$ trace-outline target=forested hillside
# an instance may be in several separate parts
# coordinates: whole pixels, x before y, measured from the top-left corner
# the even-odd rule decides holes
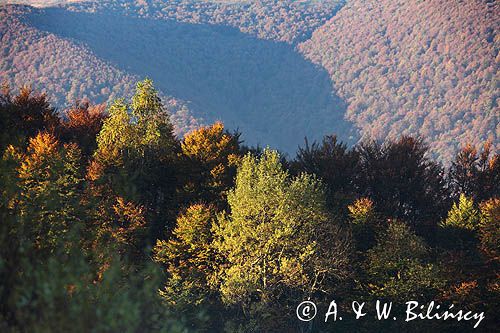
[[[203,121],[223,120],[229,128],[242,130],[248,144],[268,144],[291,153],[307,137],[318,140],[323,134],[334,132],[348,141],[357,135],[343,119],[345,104],[331,92],[331,85],[326,71],[305,60],[290,45],[256,38],[230,27],[128,16],[106,9],[91,13],[80,11],[75,12],[57,8],[37,9],[9,7],[4,11],[7,42],[5,48],[6,58],[2,62],[3,74],[13,86],[22,79],[48,91],[58,105],[70,104],[77,93],[98,101],[103,89],[127,95],[130,88],[123,85],[124,77],[142,75],[155,79],[163,95],[173,96],[175,101],[184,106],[173,110],[174,121],[180,133]],[[63,50],[54,57],[42,49],[24,53],[16,51],[17,43],[24,41],[32,45],[47,45],[39,39],[49,39],[54,43],[49,48]],[[46,67],[55,68],[52,75],[56,78],[49,84],[37,85],[46,74]],[[66,74],[82,78],[69,82],[60,79],[61,68],[68,68]],[[15,26],[8,24],[7,20],[14,20],[16,24],[34,33],[28,36]],[[67,50],[64,46],[82,50],[81,54]],[[62,86],[69,90],[69,94],[61,95]]]
[[[70,3],[85,1],[83,0],[6,0],[7,5],[8,4],[25,4],[30,5],[36,7],[44,7],[53,6]]]
[[[97,12],[105,10],[123,13],[135,16],[179,21],[181,22],[226,25],[238,28],[243,32],[251,34],[260,38],[293,43],[309,38],[310,34],[332,16],[344,4],[343,0],[260,0],[256,1],[240,0],[210,0],[206,1],[192,0],[174,0],[170,1],[158,0],[109,0],[105,1],[91,1],[68,6],[69,10]]]
[[[132,76],[120,71],[97,57],[84,47],[39,30],[21,21],[19,15],[29,12],[29,8],[15,7],[4,7],[1,11],[0,27],[2,34],[2,41],[1,46],[4,57],[1,63],[2,78],[10,78],[9,82],[14,86],[18,86],[25,82],[28,77],[34,85],[43,84],[49,93],[49,97],[57,104],[62,105],[66,101],[70,102],[85,96],[97,102],[104,102],[110,96],[114,96],[110,87],[115,91],[129,92],[131,87],[129,82],[134,79]],[[74,81],[74,74],[80,79]]]
[[[323,66],[329,71],[336,91],[348,103],[347,118],[357,126],[365,136],[382,139],[388,136],[395,137],[402,134],[417,134],[431,141],[433,149],[447,159],[461,142],[470,141],[476,143],[489,138],[499,149],[500,121],[498,73],[500,64],[498,28],[500,24],[500,7],[496,1],[472,0],[468,1],[440,0],[421,1],[415,0],[351,0],[333,18],[314,32],[312,38],[298,47],[306,57]]]
[[[266,143],[290,153],[308,136],[312,140],[333,133],[352,144],[360,137],[381,140],[404,134],[420,136],[431,141],[431,152],[447,163],[462,144],[491,140],[493,149],[499,149],[500,117],[498,80],[500,7],[496,1],[470,0],[391,1],[359,0],[298,1],[264,0],[260,1],[178,0],[108,0],[104,1],[60,1],[60,9],[31,10],[22,7],[2,8],[2,41],[1,78],[14,86],[28,82],[45,89],[56,105],[68,106],[77,95],[104,103],[104,95],[130,94],[129,82],[145,76],[154,78],[163,96],[169,96],[169,105],[178,133],[182,134],[200,124],[222,119],[230,129],[241,129],[250,144]]]
[[[91,100],[95,103],[103,103],[111,101],[119,94],[130,97],[134,83],[138,76],[119,69],[108,61],[98,57],[85,45],[39,30],[23,21],[21,17],[33,11],[27,7],[0,7],[0,28],[1,38],[0,51],[3,56],[0,62],[0,81],[14,87],[20,87],[27,84],[35,88],[43,89],[51,101],[60,108],[65,108],[80,99]],[[187,109],[185,103],[175,98],[167,97],[163,94],[162,96],[174,120],[178,133],[184,133],[199,125],[198,120],[194,118]]]
[[[495,0],[252,0],[12,0],[17,4],[0,5],[0,306],[0,332],[145,332],[310,333],[343,332],[497,332],[500,295],[500,98],[500,7]],[[392,304],[385,321],[376,318],[378,300]],[[409,320],[408,306],[416,301],[415,318]],[[353,302],[366,302],[359,318]]]

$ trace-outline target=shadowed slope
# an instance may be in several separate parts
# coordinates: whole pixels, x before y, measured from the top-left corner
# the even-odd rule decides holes
[[[302,58],[291,46],[282,43],[260,40],[242,33],[233,28],[134,18],[113,15],[78,13],[55,8],[31,12],[28,18],[29,23],[38,29],[50,32],[60,37],[69,38],[82,42],[99,57],[132,74],[151,77],[162,91],[191,103],[190,107],[196,116],[203,118],[207,121],[222,120],[231,128],[238,128],[243,131],[245,140],[252,144],[269,143],[278,148],[291,152],[303,141],[304,135],[315,139],[326,133],[338,133],[343,139],[347,139],[350,126],[342,120],[345,108],[341,101],[331,94],[331,83],[326,72]]]

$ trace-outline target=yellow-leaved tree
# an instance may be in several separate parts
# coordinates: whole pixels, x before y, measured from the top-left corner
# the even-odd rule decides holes
[[[327,209],[323,184],[312,175],[302,174],[293,178],[284,170],[277,152],[266,149],[260,157],[255,157],[249,154],[244,157],[238,169],[235,187],[227,194],[230,211],[226,216],[219,217],[216,235],[215,248],[225,259],[225,264],[221,266],[220,279],[220,291],[223,301],[229,305],[237,304],[243,307],[244,312],[253,315],[255,329],[278,330],[276,316],[284,315],[282,309],[293,309],[300,301],[314,296],[320,298],[323,292],[332,293],[340,281],[349,275],[348,265],[351,250],[350,237],[329,214]],[[279,330],[287,330],[283,326]]]
[[[239,134],[231,133],[224,129],[224,125],[220,122],[217,122],[210,126],[204,126],[187,134],[181,144],[182,152],[187,164],[186,170],[189,170],[184,187],[184,191],[187,196],[187,201],[196,201],[202,200],[213,203],[222,208],[225,204],[225,199],[228,189],[232,186],[236,170],[237,163],[240,159]]]

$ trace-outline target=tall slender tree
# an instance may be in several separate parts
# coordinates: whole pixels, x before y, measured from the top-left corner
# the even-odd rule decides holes
[[[114,193],[128,201],[132,201],[144,205],[150,214],[152,223],[149,227],[152,241],[160,237],[166,225],[172,226],[177,203],[175,198],[177,183],[175,168],[179,151],[179,144],[174,134],[169,115],[163,106],[151,80],[146,79],[137,84],[136,92],[129,105],[122,98],[114,102],[109,109],[109,114],[97,138],[97,149],[94,155],[93,165],[89,169],[89,177],[99,183],[105,183]]]

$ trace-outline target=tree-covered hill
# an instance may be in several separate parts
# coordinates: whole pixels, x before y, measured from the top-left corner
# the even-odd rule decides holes
[[[316,139],[327,133],[336,132],[347,141],[354,133],[349,133],[350,125],[343,121],[344,103],[331,92],[331,83],[326,71],[304,59],[291,45],[257,38],[231,27],[129,16],[105,9],[93,13],[55,8],[38,9],[14,7],[13,14],[4,9],[5,20],[15,21],[20,28],[6,23],[4,29],[10,37],[5,45],[2,74],[15,86],[20,81],[38,83],[41,77],[54,75],[56,79],[51,81],[54,86],[39,85],[56,98],[56,104],[70,103],[78,95],[98,101],[102,89],[108,89],[110,94],[130,91],[128,87],[120,85],[125,77],[147,76],[155,80],[163,95],[174,96],[176,100],[186,101],[191,113],[182,108],[174,115],[174,122],[183,130],[196,123],[190,115],[207,122],[223,120],[229,128],[243,130],[245,140],[252,145],[265,143],[288,152],[294,151],[306,136]],[[38,46],[38,50],[24,54],[17,51],[17,43]],[[82,77],[71,82],[58,80],[62,67],[74,77]],[[46,52],[40,40],[50,39],[53,44]],[[64,95],[58,94],[62,85],[70,94]],[[32,32],[32,36],[23,32],[21,28]],[[61,49],[52,56],[53,49]]]
[[[361,136],[381,140],[402,135],[420,136],[431,142],[431,152],[447,163],[462,144],[469,142],[476,144],[489,139],[494,149],[499,150],[500,119],[498,74],[500,9],[496,1],[470,0],[391,1],[359,0],[297,0],[117,0],[91,1],[59,1],[59,9],[31,10],[26,9],[2,10],[2,42],[1,77],[15,86],[27,82],[49,84],[39,86],[47,91],[57,105],[67,104],[77,96],[87,96],[95,101],[103,101],[103,95],[130,94],[130,82],[146,76],[154,78],[163,96],[169,96],[178,133],[183,133],[200,124],[222,119],[228,127],[242,130],[249,144],[266,143],[289,152],[293,151],[305,136],[315,139],[332,132],[351,143]],[[18,11],[32,11],[24,20]],[[72,83],[65,79],[68,73],[73,75]]]
[[[330,73],[334,86],[338,93],[348,104],[347,118],[355,123],[364,135],[380,139],[406,134],[420,135],[432,142],[433,150],[448,159],[461,143],[468,141],[475,143],[489,139],[499,148],[500,120],[498,73],[500,62],[498,28],[500,24],[500,7],[497,2],[474,0],[467,1],[441,0],[420,1],[414,0],[350,0],[333,18],[314,32],[312,38],[300,45],[300,50],[308,59],[325,67]]]
[[[83,0],[7,0],[6,3],[9,4],[25,4],[36,7],[46,7],[58,5],[71,3],[85,1]]]
[[[39,30],[21,19],[24,16],[37,10],[27,7],[8,6],[0,8],[0,32],[1,40],[0,49],[3,56],[0,60],[0,81],[8,84],[12,87],[19,87],[28,84],[47,93],[49,100],[61,109],[73,103],[78,99],[85,99],[90,100],[94,103],[103,103],[111,101],[119,95],[130,96],[133,89],[133,82],[138,80],[137,76],[119,68],[110,62],[95,55],[89,48],[82,44],[72,40],[61,38],[54,34]],[[188,111],[184,102],[174,98],[163,95],[163,99],[175,122],[178,134],[184,133],[198,126],[199,122]]]
[[[231,26],[237,28],[241,31],[263,39],[295,43],[309,38],[312,32],[334,15],[336,11],[342,7],[344,0],[207,0],[107,0],[105,1],[89,1],[73,4],[68,4],[67,8],[71,10],[93,12],[110,11],[122,13],[132,16],[146,17],[167,20],[174,20],[182,22],[210,24]]]

